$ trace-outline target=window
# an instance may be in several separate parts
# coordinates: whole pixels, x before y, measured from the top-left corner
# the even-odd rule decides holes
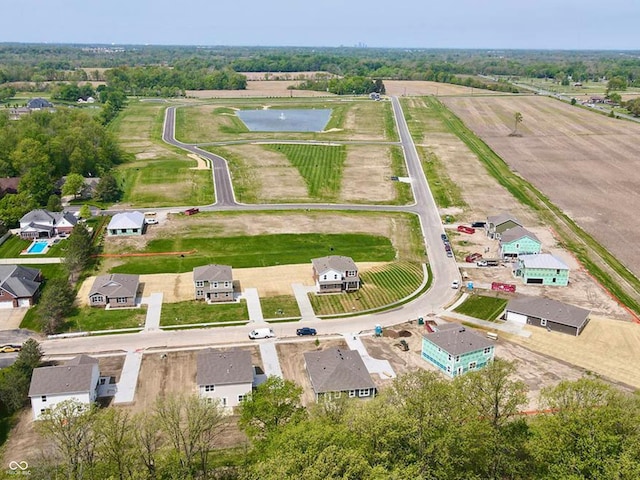
[[[44,394],[41,398],[42,403],[43,402],[46,402],[47,400],[46,394],[45,396]]]
[[[246,397],[247,396],[243,394],[239,394],[241,395],[238,395],[238,403],[241,403],[245,401]]]
[[[449,374],[451,371],[451,366],[447,366],[446,369],[446,370]]]
[[[457,375],[461,375],[463,372],[463,367],[458,367],[457,370]]]
[[[349,398],[354,398],[356,395],[356,391],[354,390],[350,390],[349,393]]]
[[[221,405],[224,407],[226,407],[228,403],[226,397],[224,397],[220,399],[221,401]]]
[[[204,294],[203,290],[197,290],[196,295],[199,296],[203,296]]]
[[[218,282],[213,282],[212,287],[213,288],[218,288]]]
[[[99,385],[105,385],[106,381],[106,378],[100,378],[99,383]]]
[[[476,368],[477,364],[477,362],[475,361],[469,363],[469,370],[472,370]]]
[[[366,397],[370,396],[370,389],[366,388],[368,389],[360,389],[358,393],[358,396],[361,397]]]
[[[205,385],[205,392],[211,392],[215,391],[215,385]]]
[[[460,361],[460,357],[459,355],[455,357],[455,362],[459,362]]]
[[[196,287],[204,287],[204,281],[196,281]]]
[[[540,326],[543,326],[541,327],[547,326],[547,320],[545,319],[541,319],[540,322]]]
[[[333,392],[333,398],[337,398],[336,399],[341,397],[341,393],[343,392],[339,391],[335,391],[337,392]]]
[[[127,303],[127,298],[125,297],[117,297],[116,302],[116,303],[121,304]]]
[[[229,282],[227,281],[224,282],[224,287],[229,287]]]
[[[216,292],[213,294],[214,298],[218,298],[219,295],[218,292]]]
[[[225,295],[225,297],[229,297],[230,293],[229,295],[229,292],[226,292]]]
[[[103,303],[104,301],[104,297],[101,295],[97,295],[93,297],[93,302],[96,303]]]
[[[491,352],[491,347],[487,347],[485,348],[483,353],[486,354],[490,354]]]
[[[560,274],[560,269],[556,269],[556,274]]]
[[[338,279],[338,275],[336,274],[334,274],[334,279],[338,280],[336,279]]]
[[[452,357],[449,353],[448,355],[448,360],[451,361],[452,359]],[[440,352],[440,349],[439,350]]]

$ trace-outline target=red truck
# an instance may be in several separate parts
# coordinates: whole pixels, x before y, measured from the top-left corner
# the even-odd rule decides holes
[[[473,253],[471,254],[470,254],[465,257],[465,261],[468,263],[473,263],[482,258],[482,254],[478,253]]]
[[[470,234],[474,234],[475,232],[475,228],[466,226],[464,225],[460,225],[457,227],[457,231],[460,232]]]
[[[185,209],[184,214],[190,216],[188,215],[193,215],[199,213],[199,209],[197,208],[190,208],[186,210]]]
[[[503,283],[497,282],[492,282],[491,287],[492,290],[495,290],[509,292],[514,293],[516,290],[516,285],[512,284]]]

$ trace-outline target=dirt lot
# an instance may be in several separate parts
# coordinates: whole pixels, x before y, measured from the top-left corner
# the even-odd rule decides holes
[[[306,97],[325,97],[334,95],[326,92],[322,92],[307,90],[288,90],[287,87],[299,84],[299,81],[287,80],[274,80],[270,81],[248,81],[246,90],[206,90],[198,91],[186,90],[186,97],[202,99],[211,98],[238,98],[261,97],[291,97],[295,98]]]
[[[394,80],[385,80],[384,83],[387,95],[392,96],[425,96],[432,95],[436,96],[457,95],[491,95],[500,94],[505,95],[503,93],[457,85],[426,81]]]
[[[640,209],[640,197],[637,193],[637,187],[640,182],[640,145],[637,140],[640,133],[640,125],[610,118],[543,97],[457,97],[443,100],[458,116],[516,171],[532,183],[581,226],[614,254],[636,274],[640,274],[640,258],[637,254],[636,239],[640,234],[640,223],[630,220],[630,214]],[[513,130],[513,115],[517,110],[524,118],[518,129],[523,137],[510,137],[509,133]]]

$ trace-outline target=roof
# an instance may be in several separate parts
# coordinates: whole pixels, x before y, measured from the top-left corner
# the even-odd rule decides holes
[[[16,265],[0,265],[0,288],[7,292],[15,298],[28,297],[32,297],[39,288],[41,283],[35,280],[41,274],[40,270]]]
[[[114,229],[119,229],[142,228],[144,224],[144,214],[138,211],[131,212],[127,212],[115,214],[112,218],[107,227],[109,230]]]
[[[98,360],[97,359],[84,354],[83,354],[76,356],[66,362],[65,365],[69,366],[70,365],[93,364],[98,364]]]
[[[217,385],[249,383],[253,382],[254,371],[251,358],[251,352],[244,350],[235,350],[227,351],[211,349],[210,348],[199,352],[197,359],[197,364],[196,385]]]
[[[438,331],[424,335],[424,338],[439,347],[447,353],[455,356],[477,351],[493,346],[494,342],[460,324],[452,323],[458,328],[450,327],[443,330],[439,327]]]
[[[211,264],[194,268],[193,273],[194,281],[233,281],[232,272],[232,267],[224,265]]]
[[[561,260],[550,254],[534,254],[530,255],[522,255],[518,258],[523,264],[525,268],[554,269],[569,270],[569,267]]]
[[[588,310],[545,297],[525,296],[520,296],[509,301],[505,310],[533,317],[542,318],[560,324],[575,327],[581,327],[587,320],[591,312]]]
[[[93,370],[97,364],[97,360],[91,363],[69,364],[57,366],[34,368],[29,391],[29,397],[44,395],[50,395],[76,393],[88,393],[96,386],[92,384]]]
[[[508,243],[513,241],[518,240],[524,237],[528,237],[536,242],[541,243],[538,237],[533,233],[526,229],[521,226],[517,226],[507,230],[501,234],[501,243]]]
[[[321,351],[304,352],[306,366],[313,388],[316,393],[332,392],[371,388],[376,388],[358,350],[345,350],[337,348],[331,348]]]
[[[27,223],[30,226],[49,229],[51,225],[56,226],[63,218],[74,226],[77,222],[77,218],[70,212],[65,211],[61,212],[52,212],[42,209],[37,209],[29,212],[20,219],[20,223],[23,224]]]
[[[44,108],[54,107],[52,103],[45,99],[40,97],[35,97],[37,98],[33,98],[27,103],[27,107],[31,109]]]
[[[328,270],[334,270],[342,272],[358,270],[354,262],[350,257],[342,256],[327,256],[311,260],[314,268],[319,274]]]
[[[500,225],[510,221],[514,222],[518,225],[523,225],[520,221],[510,214],[508,213],[501,213],[494,216],[488,216],[487,221],[489,224]]]
[[[97,276],[89,293],[90,297],[97,293],[108,297],[135,297],[139,283],[139,276],[131,274],[109,274]]]

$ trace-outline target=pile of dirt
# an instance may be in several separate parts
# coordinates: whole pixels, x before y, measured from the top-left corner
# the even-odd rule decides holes
[[[398,336],[401,337],[411,337],[412,335],[412,333],[410,331],[406,330],[401,330],[398,332]]]
[[[384,331],[383,329],[383,337],[396,338],[398,338],[398,332],[397,332],[394,330],[389,329],[385,329]]]

